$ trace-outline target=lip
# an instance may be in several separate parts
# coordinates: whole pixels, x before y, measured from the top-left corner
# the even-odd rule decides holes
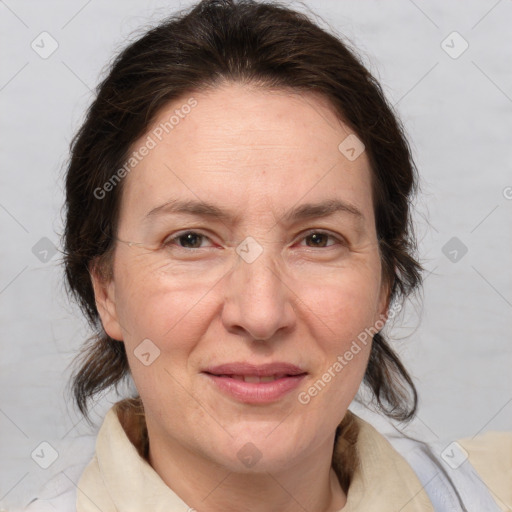
[[[244,403],[261,404],[271,403],[279,400],[299,385],[307,373],[299,367],[290,363],[280,362],[258,365],[242,362],[238,363],[229,363],[208,368],[202,371],[220,391]],[[233,378],[232,376],[251,376],[266,377],[275,375],[280,377],[270,382],[247,382]]]
[[[306,371],[297,366],[290,363],[282,362],[277,362],[258,365],[245,362],[234,362],[206,368],[203,372],[204,372],[216,375],[238,375],[259,376],[261,377],[282,374],[295,376],[301,374],[306,373]]]

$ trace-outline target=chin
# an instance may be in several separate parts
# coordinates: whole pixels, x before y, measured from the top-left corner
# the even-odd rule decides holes
[[[258,433],[250,433],[246,431],[227,439],[225,444],[220,443],[216,445],[222,452],[216,452],[216,461],[233,472],[250,474],[270,472],[282,470],[287,467],[293,465],[295,459],[299,454],[296,442],[283,429],[283,433],[272,432],[272,428],[261,429]]]

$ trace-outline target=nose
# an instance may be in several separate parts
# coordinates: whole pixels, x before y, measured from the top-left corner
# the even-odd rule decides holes
[[[225,328],[230,332],[241,335],[252,340],[269,341],[277,336],[293,330],[296,322],[296,313],[293,307],[294,293],[283,280],[283,273],[276,262],[271,250],[267,248],[253,261],[249,262],[239,257],[232,270],[226,277],[225,286],[224,305],[222,311],[222,321]]]

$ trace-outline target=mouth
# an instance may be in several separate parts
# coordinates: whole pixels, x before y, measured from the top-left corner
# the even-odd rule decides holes
[[[207,367],[203,372],[219,376],[242,377],[268,377],[291,376],[308,373],[299,366],[288,362],[276,362],[257,365],[253,363],[245,362],[232,362],[219,365]]]
[[[241,402],[255,404],[264,404],[278,401],[298,386],[307,373],[298,366],[287,363],[272,363],[258,366],[250,363],[230,363],[208,368],[202,372],[214,385],[217,390]]]
[[[222,375],[210,374],[218,377],[231,378],[239,381],[243,381],[247,383],[258,383],[271,382],[287,377],[293,377],[297,375],[282,374],[265,376],[251,375],[232,375],[226,374]]]

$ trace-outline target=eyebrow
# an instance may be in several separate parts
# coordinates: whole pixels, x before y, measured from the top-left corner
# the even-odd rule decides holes
[[[207,202],[195,200],[171,200],[153,209],[146,214],[145,220],[164,214],[186,214],[219,220],[219,221],[235,223],[239,221],[240,216]],[[360,222],[365,219],[363,213],[354,205],[339,199],[330,199],[317,203],[307,203],[294,207],[284,214],[280,222],[292,223],[302,220],[327,217],[339,213],[343,213],[348,214],[356,220]]]

